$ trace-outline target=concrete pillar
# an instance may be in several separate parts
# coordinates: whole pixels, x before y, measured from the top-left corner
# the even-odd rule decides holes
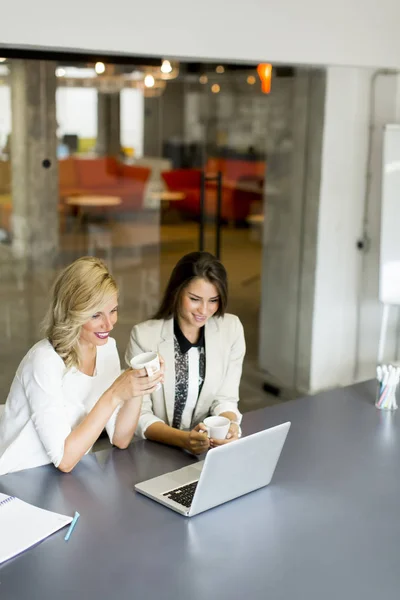
[[[59,244],[58,191],[58,177],[55,93],[56,89],[55,62],[17,59],[12,61],[11,72],[12,112],[11,158],[12,164],[12,190],[13,212],[12,216],[13,252],[16,257],[29,259],[35,264],[52,264],[57,257]]]
[[[271,178],[279,193],[275,194],[266,192],[265,225],[262,264],[262,282],[260,324],[260,350],[259,357],[260,367],[267,372],[267,382],[288,389],[308,389],[310,384],[312,352],[312,320],[314,304],[320,177],[325,94],[325,73],[321,70],[300,70],[296,72],[293,94],[291,136],[288,151],[274,157],[273,167],[279,175],[275,178],[267,166],[267,184]]]
[[[145,157],[162,157],[163,153],[162,142],[162,97],[144,98],[144,130],[143,134],[144,138],[143,145],[143,153]]]
[[[120,93],[108,93],[98,92],[98,128],[96,150],[98,154],[110,156],[119,156],[121,148],[120,135]]]
[[[165,90],[162,96],[162,138],[164,142],[173,139],[183,141],[184,135],[184,121],[185,99],[185,82],[173,80],[167,83]]]
[[[172,160],[179,163],[182,144],[184,142],[185,120],[185,86],[184,82],[176,81],[168,81],[163,94],[159,97],[153,97],[145,98],[144,105],[144,156],[163,157],[164,143],[167,142],[171,144]]]
[[[218,131],[219,127],[218,110],[220,102],[219,95],[210,93],[205,89],[204,106],[202,112],[202,116],[205,122],[205,152],[209,155],[214,156],[218,149]]]

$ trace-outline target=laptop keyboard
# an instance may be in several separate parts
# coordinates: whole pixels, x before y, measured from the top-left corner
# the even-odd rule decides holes
[[[198,482],[196,481],[191,483],[175,489],[165,493],[163,495],[187,508],[191,506],[193,498]]]

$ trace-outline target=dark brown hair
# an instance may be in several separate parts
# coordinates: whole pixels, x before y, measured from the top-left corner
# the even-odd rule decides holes
[[[224,266],[216,257],[207,252],[192,252],[182,257],[175,266],[172,272],[159,308],[153,318],[156,319],[167,319],[178,315],[179,304],[182,292],[192,280],[199,278],[204,279],[216,286],[219,296],[219,305],[215,315],[219,317],[224,315],[226,310],[228,297],[228,289],[227,274]]]

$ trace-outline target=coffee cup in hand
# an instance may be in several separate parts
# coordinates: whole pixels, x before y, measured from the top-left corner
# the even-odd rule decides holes
[[[225,439],[229,431],[231,422],[228,418],[219,416],[208,417],[202,421],[207,430],[207,434],[210,439],[221,440]]]
[[[145,352],[147,353],[142,353],[132,358],[130,362],[132,368],[136,370],[145,369],[149,378],[155,374],[160,371],[160,362],[158,354],[155,352]],[[155,389],[156,392],[162,388],[161,384],[160,382]]]

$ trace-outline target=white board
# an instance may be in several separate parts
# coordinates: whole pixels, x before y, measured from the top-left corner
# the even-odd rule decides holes
[[[382,191],[381,226],[380,253],[380,275],[379,296],[382,303],[387,304],[400,305],[400,125],[386,125],[384,129],[383,148]]]

